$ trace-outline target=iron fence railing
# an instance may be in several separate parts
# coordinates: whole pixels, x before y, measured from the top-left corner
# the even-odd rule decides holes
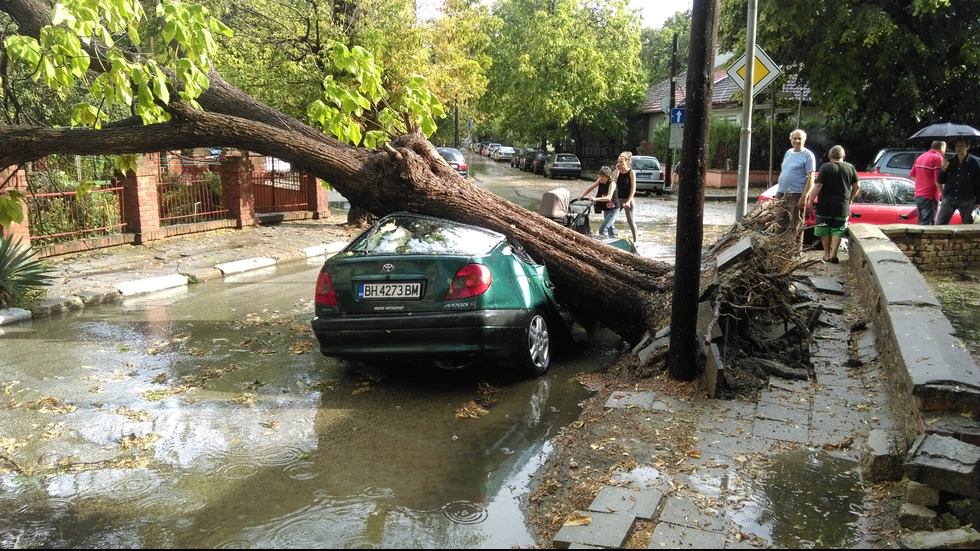
[[[123,187],[104,183],[100,188],[81,194],[75,191],[64,191],[29,194],[27,202],[27,212],[31,243],[37,245],[45,245],[114,234],[122,233],[125,226]]]
[[[157,186],[158,190],[159,213],[161,226],[226,219],[228,212],[222,201],[222,188],[220,174],[210,169],[218,164],[212,159],[182,156],[176,158],[180,170],[174,170],[175,158],[169,158],[161,162]]]

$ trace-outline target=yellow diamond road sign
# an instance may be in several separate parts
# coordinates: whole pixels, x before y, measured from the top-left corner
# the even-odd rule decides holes
[[[783,72],[760,47],[756,46],[752,77],[753,83],[753,96],[766,87]],[[727,73],[737,85],[741,91],[745,91],[746,56],[744,53],[727,71]]]

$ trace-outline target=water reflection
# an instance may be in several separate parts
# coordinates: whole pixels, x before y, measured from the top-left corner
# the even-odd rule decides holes
[[[850,548],[860,543],[858,524],[862,517],[863,494],[857,463],[812,450],[799,450],[778,456],[760,477],[746,477],[741,480],[749,486],[743,490],[748,499],[739,511],[733,512],[734,519],[744,532],[764,539],[779,548]]]
[[[0,425],[14,446],[10,459],[33,470],[22,475],[0,464],[0,547],[167,548],[195,547],[502,547],[535,545],[536,536],[526,523],[520,501],[558,428],[574,420],[587,391],[570,378],[576,372],[601,369],[612,360],[618,339],[610,333],[601,334],[577,353],[558,357],[548,375],[531,381],[515,380],[494,369],[463,371],[381,369],[344,365],[310,352],[296,353],[297,345],[310,341],[311,289],[318,266],[285,266],[264,277],[242,277],[232,282],[203,282],[176,294],[166,292],[126,298],[118,305],[33,321],[21,330],[0,335],[0,379],[9,393],[3,402],[27,403],[47,395],[73,407],[57,414],[18,406],[0,409]],[[480,419],[457,419],[455,410],[474,398],[481,382],[497,386],[496,401]],[[143,443],[146,449],[121,447],[124,440]]]

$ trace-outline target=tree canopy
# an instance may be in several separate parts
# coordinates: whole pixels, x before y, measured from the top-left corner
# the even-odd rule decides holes
[[[881,147],[906,145],[904,140],[922,126],[941,121],[980,123],[980,81],[975,77],[980,63],[980,3],[973,0],[870,0],[859,2],[820,0],[792,3],[758,0],[757,44],[782,66],[788,76],[797,76],[808,85],[814,101],[828,117],[827,132],[837,141],[866,156]],[[718,38],[722,51],[744,50],[747,3],[743,0],[722,0]]]
[[[89,93],[83,112],[89,115],[77,128],[18,123],[11,116],[0,128],[0,166],[9,167],[53,153],[94,154],[128,154],[219,145],[281,158],[329,183],[360,210],[376,215],[405,210],[473,223],[505,233],[547,264],[558,290],[591,286],[604,301],[570,292],[563,297],[569,309],[598,320],[628,340],[635,341],[665,318],[670,266],[619,251],[544,218],[463,180],[441,157],[424,136],[441,113],[441,104],[414,74],[403,86],[400,97],[385,87],[384,67],[365,49],[336,40],[330,43],[332,68],[328,72],[310,125],[258,100],[226,81],[210,62],[217,57],[215,34],[227,34],[228,26],[210,17],[207,10],[163,0],[157,13],[157,41],[142,40],[151,25],[133,3],[125,14],[114,5],[128,0],[85,0],[63,13],[74,18],[75,31],[53,26],[52,12],[43,0],[4,0],[0,8],[10,19],[4,44],[9,54],[11,41],[20,43],[18,86],[4,86],[12,110],[17,111],[19,86],[50,83],[62,95]],[[387,130],[370,143],[364,116]],[[335,72],[344,75],[345,85],[336,84]],[[74,56],[90,60],[84,67]],[[171,6],[178,16],[166,17]]]

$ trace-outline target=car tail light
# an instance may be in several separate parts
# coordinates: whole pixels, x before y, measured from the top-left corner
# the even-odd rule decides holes
[[[335,290],[328,272],[325,271],[321,271],[317,279],[315,291],[315,303],[330,306],[338,306]]]
[[[459,169],[464,170],[468,169],[467,168],[467,164],[462,163],[460,164],[459,165]]]
[[[451,283],[445,299],[447,301],[454,300],[476,296],[483,293],[489,289],[492,280],[490,270],[485,266],[481,264],[468,264],[457,271]]]

